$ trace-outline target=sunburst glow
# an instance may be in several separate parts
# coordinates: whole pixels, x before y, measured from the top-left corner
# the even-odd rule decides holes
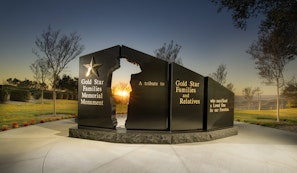
[[[112,92],[115,100],[116,100],[123,103],[128,103],[130,95],[130,93],[132,90],[130,85],[126,83],[120,83],[116,84],[116,85],[112,87]]]
[[[128,91],[124,90],[120,90],[122,91],[118,91],[117,95],[124,97],[128,97],[129,95]]]

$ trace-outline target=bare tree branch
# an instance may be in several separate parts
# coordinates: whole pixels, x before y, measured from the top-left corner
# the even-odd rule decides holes
[[[182,59],[177,57],[180,51],[181,47],[181,46],[177,44],[174,44],[173,39],[168,46],[165,42],[161,48],[155,50],[154,52],[156,57],[166,61],[170,63],[173,62],[177,63],[178,64],[182,65]]]
[[[222,64],[220,64],[217,69],[216,72],[211,73],[210,76],[211,77],[216,81],[222,85],[224,85],[226,83],[227,73],[226,69],[226,65]]]
[[[45,32],[44,30],[40,37],[36,37],[35,45],[37,49],[33,49],[33,53],[39,58],[43,57],[46,61],[53,78],[53,86],[54,92],[53,96],[54,100],[54,114],[56,114],[55,105],[55,95],[56,85],[58,78],[62,71],[66,68],[67,64],[77,57],[84,49],[84,46],[80,44],[81,38],[76,32],[72,33],[68,35],[61,35],[60,30],[52,30],[50,24]]]

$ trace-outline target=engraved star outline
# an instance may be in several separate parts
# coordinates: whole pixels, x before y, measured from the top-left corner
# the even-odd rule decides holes
[[[101,64],[95,64],[94,62],[94,58],[93,56],[89,64],[83,64],[84,67],[88,69],[87,70],[86,77],[90,76],[90,74],[93,74],[97,77],[99,77],[99,75],[96,69],[97,69],[101,66],[103,65]]]

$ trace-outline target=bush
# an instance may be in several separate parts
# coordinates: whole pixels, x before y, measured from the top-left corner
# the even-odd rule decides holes
[[[28,121],[24,121],[23,124],[24,127],[29,126],[29,125]]]
[[[78,100],[78,94],[75,94],[73,98],[73,100]]]
[[[44,91],[44,99],[53,99],[53,92],[51,91]]]
[[[29,124],[33,125],[37,123],[36,122],[35,120],[31,120],[31,123]]]
[[[70,96],[70,94],[66,92],[58,92],[57,90],[56,95],[56,99],[63,99],[68,100]],[[53,99],[53,92],[51,91],[44,91],[44,99]]]
[[[69,94],[65,92],[63,94],[63,98],[64,100],[68,100],[69,96]]]
[[[297,100],[295,99],[289,99],[288,103],[288,107],[291,108],[297,108]]]
[[[41,91],[34,91],[33,93],[33,97],[36,101],[37,100],[41,98]]]
[[[7,101],[8,99],[8,92],[4,90],[0,90],[0,103],[3,103]]]
[[[71,94],[69,94],[69,98],[67,99],[72,100],[77,100],[78,99],[77,94],[73,93]]]
[[[2,126],[1,130],[4,131],[5,131],[9,129],[8,125],[2,125]]]
[[[73,94],[69,93],[68,96],[68,100],[73,100],[74,96]]]
[[[19,128],[19,124],[17,122],[13,122],[12,125],[13,128]]]
[[[12,90],[10,93],[10,100],[13,101],[25,101],[30,100],[31,95],[30,91],[24,90]]]
[[[63,99],[63,93],[61,92],[56,92],[56,99]]]

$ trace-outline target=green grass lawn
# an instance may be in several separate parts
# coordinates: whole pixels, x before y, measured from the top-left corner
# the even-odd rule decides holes
[[[235,119],[234,117],[235,121],[247,122],[250,123],[255,124],[272,127],[276,127],[284,125],[297,125],[297,108],[292,108],[288,109],[281,109],[280,112],[280,121],[278,124],[276,121],[276,110],[260,110],[262,111],[254,110],[235,110],[235,115],[234,113]]]
[[[128,105],[126,104],[117,104],[116,107],[116,114],[127,114]]]
[[[31,123],[33,119],[33,121],[38,122],[41,120],[47,121],[56,119],[60,119],[65,117],[65,115],[77,115],[77,101],[71,100],[57,100],[57,114],[64,114],[64,116],[60,116],[53,117],[53,107],[52,100],[46,100],[45,99],[44,104],[42,104],[38,102],[34,103],[26,102],[17,102],[6,104],[0,104],[0,127],[1,129],[2,125],[7,125],[9,126],[16,122],[20,125],[21,125],[25,122]]]
[[[68,117],[73,115],[77,115],[78,108],[78,102],[73,100],[57,100],[57,112],[58,116],[53,117],[53,107],[52,100],[45,100],[44,104],[40,104],[38,101],[34,103],[28,102],[15,102],[7,104],[0,104],[0,128],[4,125],[11,127],[13,123],[17,122],[20,126],[26,122],[31,123],[33,119],[37,124],[41,120],[47,121],[64,118],[65,116]],[[280,114],[280,121],[278,124],[276,121],[276,110],[260,110],[262,111],[254,110],[235,110],[235,121],[245,122],[260,125],[272,127],[278,127],[284,125],[297,125],[297,108],[292,108],[290,109],[281,109]],[[119,114],[127,113],[127,105],[121,104],[116,104],[116,113]],[[60,116],[63,115],[64,117]]]
[[[10,128],[12,128],[12,123],[16,123],[20,126],[27,122],[27,123],[31,124],[33,119],[33,122],[38,123],[42,120],[47,121],[55,120],[67,117],[72,117],[73,115],[77,115],[78,107],[78,102],[71,100],[57,100],[57,116],[53,116],[53,104],[52,100],[45,100],[43,105],[39,101],[33,102],[12,102],[4,104],[0,104],[0,132],[2,125],[6,125]],[[116,114],[123,114],[127,113],[127,104],[116,104]]]

